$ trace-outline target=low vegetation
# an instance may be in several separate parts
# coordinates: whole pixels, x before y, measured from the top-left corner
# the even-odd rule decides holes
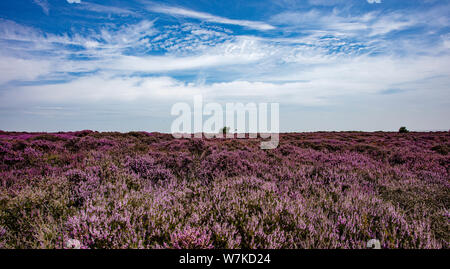
[[[69,240],[79,240],[81,248],[344,248],[365,248],[368,241],[373,238],[379,239],[383,248],[448,248],[450,235],[449,133],[367,133],[353,132],[331,133],[303,133],[281,134],[279,147],[274,150],[260,150],[258,139],[175,139],[167,134],[135,132],[126,134],[84,131],[69,133],[39,134],[0,132],[0,248],[64,248]]]

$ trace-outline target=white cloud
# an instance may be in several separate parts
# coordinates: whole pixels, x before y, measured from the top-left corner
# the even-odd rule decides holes
[[[14,57],[6,56],[0,56],[0,62],[8,64],[0,64],[0,85],[7,82],[16,80],[23,81],[31,81],[37,79],[39,76],[48,74],[51,69],[51,62],[43,60],[22,59]]]
[[[395,14],[392,14],[392,16],[380,18],[379,20],[373,22],[370,26],[371,31],[369,35],[372,36],[381,35],[389,33],[393,31],[396,31],[406,29],[419,23],[421,23],[411,18],[401,18]]]
[[[228,37],[225,32],[218,32],[188,24],[180,26],[193,35],[186,39],[177,39],[178,33],[169,38],[159,36],[172,30],[158,31],[153,28],[153,22],[143,21],[135,25],[124,26],[115,30],[105,29],[87,36],[78,35],[66,36],[44,35],[38,31],[9,22],[0,23],[0,31],[2,38],[31,42],[35,47],[27,45],[27,49],[42,49],[50,52],[55,50],[59,53],[53,57],[46,57],[45,61],[31,57],[29,62],[24,62],[25,57],[17,59],[12,66],[5,70],[0,82],[6,83],[10,80],[31,80],[48,76],[52,78],[56,74],[63,77],[69,72],[90,72],[97,71],[106,72],[111,76],[141,74],[169,74],[173,72],[188,71],[192,74],[203,72],[209,73],[231,81],[238,79],[244,81],[265,83],[289,81],[311,81],[325,85],[331,74],[348,75],[347,82],[340,84],[338,78],[329,79],[331,89],[333,85],[349,86],[352,82],[352,71],[355,78],[369,81],[359,89],[363,91],[378,84],[382,85],[378,90],[388,86],[378,81],[395,81],[380,76],[377,72],[373,73],[366,71],[359,73],[360,70],[388,70],[393,66],[397,66],[389,72],[394,74],[404,82],[409,78],[417,76],[411,71],[403,78],[401,69],[408,69],[409,65],[424,64],[423,62],[400,65],[389,64],[389,58],[375,57],[364,58],[357,43],[352,43],[338,37],[325,38],[320,34],[313,34],[300,38],[284,38],[273,39],[242,36]],[[171,52],[161,56],[138,56],[124,55],[124,50],[151,47],[163,44],[172,48]],[[213,39],[222,34],[224,38],[222,43],[201,43],[194,41],[202,36]],[[81,51],[67,51],[54,44],[75,44],[86,48]],[[441,47],[433,49],[430,54],[446,50],[447,38],[442,38]],[[28,77],[20,76],[21,72],[28,64],[33,70]],[[67,58],[73,56],[88,56],[91,60],[75,61]],[[355,82],[350,88],[358,89],[360,85]],[[442,71],[436,70],[436,74],[448,70],[442,65]],[[178,52],[192,49],[187,55]],[[370,15],[360,21],[372,20]],[[401,42],[396,42],[398,49],[403,46]],[[14,62],[7,59],[2,62]],[[384,62],[387,68],[381,68]],[[422,70],[418,74],[427,74]],[[250,91],[242,92],[251,95]],[[74,77],[66,75],[70,80]],[[412,45],[409,41],[405,45]],[[365,64],[358,65],[358,61]]]
[[[157,6],[150,6],[148,9],[153,12],[162,13],[174,16],[179,16],[192,18],[222,24],[226,24],[237,25],[258,30],[271,30],[276,28],[269,24],[263,22],[243,20],[238,20],[225,18],[206,13],[191,10],[177,7],[159,5]]]
[[[0,19],[0,41],[6,42],[0,49],[0,51],[22,50],[23,54],[29,51],[40,52],[46,52],[49,56],[57,51],[56,55],[59,57],[73,55],[88,57],[96,57],[94,58],[117,56],[121,55],[124,50],[131,48],[137,49],[151,46],[150,42],[148,38],[156,34],[157,30],[153,26],[153,22],[145,20],[133,25],[124,25],[117,27],[100,28],[98,32],[91,32],[85,35],[78,33],[56,35],[42,32],[34,28],[21,25],[11,21]],[[75,51],[67,50],[62,46],[71,45],[84,47],[85,50]],[[17,46],[16,41],[27,42],[26,46],[22,48]],[[14,42],[9,48],[7,42]]]
[[[306,12],[296,11],[287,11],[273,16],[269,21],[283,29],[290,32],[313,34],[320,33],[336,36],[345,36],[364,40],[373,41],[393,32],[407,30],[415,27],[428,28],[428,33],[439,29],[443,30],[450,25],[450,20],[447,14],[449,10],[450,6],[445,5],[423,10],[421,12],[415,11],[405,12],[404,10],[388,11],[383,12],[379,11],[373,11],[356,15],[352,13],[347,9],[334,8],[331,12],[317,9],[312,9]]]
[[[446,49],[450,49],[450,34],[446,34],[446,35],[441,36],[443,47]]]
[[[346,0],[308,0],[309,4],[314,5],[331,6],[338,5],[336,4],[341,4],[346,2]]]
[[[67,0],[67,2],[71,4],[75,3],[80,4],[81,2],[81,0]]]
[[[416,57],[413,49],[405,51],[409,58],[382,55],[372,56],[359,52],[362,45],[338,35],[323,37],[327,32],[333,30],[348,33],[367,31],[367,35],[381,35],[416,23],[402,14],[392,13],[382,17],[379,13],[370,13],[356,17],[345,16],[336,11],[322,20],[323,13],[314,10],[303,14],[288,13],[275,17],[280,24],[283,18],[286,23],[300,25],[313,21],[325,29],[323,34],[319,29],[297,38],[259,38],[248,36],[237,36],[217,26],[206,26],[190,23],[157,30],[152,22],[144,20],[137,24],[105,28],[86,34],[56,35],[48,34],[4,20],[0,20],[0,40],[25,41],[27,45],[24,51],[57,51],[57,56],[46,56],[45,61],[36,57],[3,57],[0,61],[13,64],[1,68],[0,83],[4,84],[14,80],[31,81],[47,80],[53,76],[60,76],[70,81],[61,84],[51,85],[15,86],[15,91],[3,91],[1,97],[18,102],[29,103],[52,102],[57,105],[69,102],[95,102],[105,100],[132,102],[136,100],[158,98],[179,98],[201,92],[212,98],[270,98],[281,102],[308,105],[325,105],[340,96],[374,94],[393,88],[406,91],[415,90],[422,92],[423,81],[436,76],[441,79],[431,79],[427,86],[443,92],[450,77],[450,71],[448,67],[449,57],[437,54],[448,49],[448,37],[444,35],[438,47],[428,48],[428,56]],[[188,83],[170,77],[181,73],[198,74],[202,72],[220,77],[221,83]],[[161,56],[147,56],[145,50],[165,47],[169,52]],[[61,48],[59,44],[82,45],[83,50],[73,51]],[[68,72],[96,72],[82,77],[70,76]],[[91,60],[75,61],[71,56],[86,56]],[[131,56],[124,52],[131,50],[145,52]],[[403,46],[403,42],[395,42],[399,50]],[[8,47],[2,44],[3,51],[9,51]],[[156,77],[141,77],[142,73]]]
[[[376,58],[363,56],[352,59],[337,59],[326,64],[317,65],[307,69],[297,66],[291,66],[287,69],[275,71],[271,77],[264,76],[263,78],[253,77],[254,81],[246,80],[236,80],[212,83],[196,82],[188,83],[165,76],[148,77],[128,76],[119,76],[114,72],[103,72],[84,77],[78,78],[64,84],[24,86],[16,87],[15,91],[6,91],[1,93],[2,100],[12,100],[3,106],[15,103],[29,104],[40,103],[59,105],[74,103],[91,103],[109,101],[118,101],[125,103],[147,100],[164,100],[172,102],[180,98],[189,98],[196,94],[202,93],[205,98],[227,100],[241,100],[246,99],[256,102],[269,99],[273,102],[280,102],[284,104],[298,104],[312,106],[333,104],[342,97],[360,96],[378,94],[389,89],[396,89],[429,98],[431,93],[435,101],[444,100],[448,97],[448,86],[450,82],[450,69],[447,64],[450,57],[420,57],[413,59],[382,57]],[[162,65],[167,64],[161,59]]]
[[[155,50],[165,50],[171,53],[186,53],[188,52],[193,53],[201,51],[235,39],[232,35],[232,32],[224,28],[212,25],[201,25],[193,23],[184,23],[180,25],[175,25],[165,26],[155,37],[150,40],[151,47]],[[180,38],[181,35],[184,38]]]
[[[379,4],[383,1],[379,0],[367,0],[368,3],[372,4],[376,3]]]
[[[87,2],[83,2],[82,5],[78,5],[77,8],[85,10],[88,10],[93,12],[110,14],[129,15],[135,15],[135,12],[132,11],[128,9],[119,7],[112,6],[108,6],[92,3]],[[81,0],[80,2],[77,3],[81,3]]]
[[[271,53],[265,45],[254,38],[248,37],[237,37],[232,38],[224,31],[219,32],[209,28],[187,25],[182,26],[183,30],[189,33],[186,38],[178,39],[180,32],[176,32],[171,36],[161,36],[170,34],[175,29],[159,32],[153,27],[153,22],[144,21],[134,25],[127,25],[114,29],[103,28],[98,32],[91,33],[86,36],[78,34],[66,35],[60,35],[44,34],[33,28],[20,25],[10,21],[0,21],[0,41],[6,41],[3,50],[8,51],[14,49],[25,58],[30,56],[28,51],[33,52],[39,51],[46,52],[46,59],[54,62],[55,72],[87,72],[97,70],[113,70],[119,72],[134,72],[157,73],[181,70],[192,70],[211,67],[228,66],[236,66],[258,61]],[[163,56],[138,56],[124,55],[124,51],[132,49],[136,51],[144,51],[163,48],[170,52]],[[84,47],[84,49],[75,51],[64,49],[65,45],[74,45]],[[16,41],[27,42],[26,48],[14,48]],[[87,57],[90,61],[78,61],[66,59],[74,57]],[[183,56],[184,52],[190,52],[188,56]],[[11,48],[7,45],[11,41]],[[220,42],[215,41],[218,37]],[[53,55],[55,51],[59,52]]]
[[[49,15],[49,5],[47,1],[48,0],[33,0],[33,1],[35,4],[40,6],[45,14],[48,15]]]
[[[158,73],[170,71],[187,70],[206,68],[210,67],[232,65],[247,64],[256,61],[258,58],[251,55],[199,55],[201,56],[185,57],[159,56],[149,57],[145,57],[125,56],[121,57],[117,60],[113,60],[110,65],[113,70],[122,71],[127,71],[153,73]]]

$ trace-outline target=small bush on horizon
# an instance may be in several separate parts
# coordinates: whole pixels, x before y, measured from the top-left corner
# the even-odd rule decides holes
[[[409,131],[406,127],[402,126],[401,128],[400,126],[399,133],[408,133]]]
[[[227,134],[230,132],[230,127],[226,127],[226,126],[222,128],[222,134],[226,135]]]

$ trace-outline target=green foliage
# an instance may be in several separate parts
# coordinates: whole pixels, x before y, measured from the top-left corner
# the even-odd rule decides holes
[[[408,133],[409,131],[406,127],[402,126],[401,128],[400,126],[399,133]]]
[[[230,127],[226,127],[226,126],[222,128],[222,134],[226,135],[227,134],[230,132]]]

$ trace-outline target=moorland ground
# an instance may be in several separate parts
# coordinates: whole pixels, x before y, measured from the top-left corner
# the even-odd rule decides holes
[[[397,133],[329,132],[281,134],[279,147],[273,150],[261,150],[259,139],[175,139],[169,134],[137,132],[127,133],[103,133],[88,131],[65,133],[26,133],[0,132],[0,248],[63,248],[69,239],[79,240],[82,248],[365,248],[367,241],[373,238],[380,240],[383,248],[448,248],[450,236],[449,217],[450,199],[449,164],[450,132],[416,133]]]

